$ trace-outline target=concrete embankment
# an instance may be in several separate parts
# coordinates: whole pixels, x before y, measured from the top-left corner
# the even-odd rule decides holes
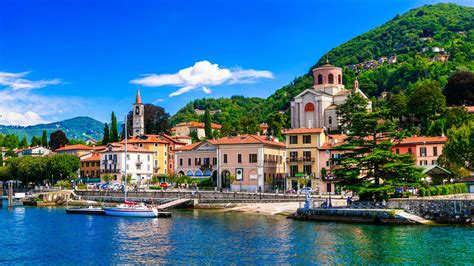
[[[431,222],[420,217],[408,214],[401,210],[381,209],[358,209],[336,208],[324,209],[320,208],[314,209],[308,209],[300,208],[290,217],[299,220],[331,221],[332,222],[361,223],[386,224],[430,224]]]

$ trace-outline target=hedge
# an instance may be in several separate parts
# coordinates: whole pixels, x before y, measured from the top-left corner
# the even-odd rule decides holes
[[[419,197],[443,195],[456,194],[467,193],[468,190],[466,184],[462,183],[457,183],[459,184],[453,184],[441,185],[433,187],[424,188],[420,188],[419,193]]]

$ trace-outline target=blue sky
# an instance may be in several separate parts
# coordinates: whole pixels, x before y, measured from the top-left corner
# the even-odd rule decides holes
[[[305,72],[328,50],[391,19],[396,15],[422,5],[441,1],[392,0],[292,1],[268,0],[236,1],[232,0],[210,1],[107,0],[43,1],[2,0],[0,6],[0,124],[31,124],[54,121],[77,116],[88,116],[106,122],[113,110],[119,116],[125,114],[131,107],[138,84],[141,84],[142,101],[159,105],[172,114],[191,100],[204,97],[227,97],[234,95],[265,97]],[[472,1],[453,1],[462,5],[474,5]]]

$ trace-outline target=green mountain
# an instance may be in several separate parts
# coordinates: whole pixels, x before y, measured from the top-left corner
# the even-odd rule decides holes
[[[104,124],[96,120],[89,117],[78,117],[70,119],[47,124],[41,124],[23,127],[24,126],[10,126],[0,125],[0,134],[14,134],[18,135],[20,139],[26,136],[28,141],[34,136],[41,137],[43,130],[47,130],[48,134],[57,130],[61,130],[64,131],[69,139],[81,139],[85,140],[91,138],[98,140],[102,139],[102,136]]]
[[[360,89],[370,96],[378,96],[382,91],[392,92],[405,91],[409,94],[418,80],[429,78],[440,82],[441,86],[445,85],[449,76],[455,71],[459,69],[474,71],[474,8],[461,6],[453,4],[436,4],[413,9],[402,15],[397,15],[393,19],[378,27],[352,39],[331,50],[320,58],[315,65],[310,68],[307,73],[297,78],[289,84],[279,89],[262,103],[262,99],[254,98],[240,98],[240,102],[244,101],[245,107],[237,105],[236,109],[231,105],[223,104],[233,100],[224,98],[214,99],[202,99],[191,102],[177,112],[173,118],[173,122],[189,121],[199,119],[191,110],[217,107],[223,105],[227,106],[226,112],[235,117],[245,113],[241,110],[259,110],[251,115],[256,115],[262,122],[270,113],[282,110],[288,110],[290,100],[305,89],[311,87],[313,81],[311,70],[329,60],[331,64],[342,67],[344,74],[344,83],[348,89],[353,86],[354,80],[358,77]],[[389,59],[396,59],[396,62],[389,62]]]
[[[209,98],[197,99],[187,104],[182,108],[171,118],[171,122],[173,125],[181,122],[196,121],[201,121],[204,116],[196,113],[196,109],[203,110],[207,109],[217,111],[213,116],[213,123],[220,123],[227,122],[233,125],[237,125],[241,116],[255,116],[258,121],[262,121],[266,118],[266,114],[262,112],[266,100],[257,97],[251,98],[247,98],[243,96],[233,96],[230,98],[217,98],[219,99]]]

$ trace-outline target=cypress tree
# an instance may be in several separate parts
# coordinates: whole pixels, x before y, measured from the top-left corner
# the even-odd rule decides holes
[[[28,142],[26,138],[27,137],[23,137],[21,141],[19,146],[21,147],[19,148],[27,148],[28,146]]]
[[[114,113],[115,112],[112,112],[111,117],[110,134],[110,139],[109,137],[110,142],[117,142],[119,141],[118,132],[117,123],[117,119]]]
[[[212,139],[213,137],[212,127],[211,122],[211,118],[210,114],[209,109],[206,109],[204,116],[205,132],[206,139]]]
[[[44,130],[43,131],[41,142],[41,146],[46,147],[48,147],[48,141],[47,132],[48,131]]]
[[[107,123],[105,123],[104,127],[103,136],[102,145],[107,145],[110,141],[110,136],[109,127]]]

